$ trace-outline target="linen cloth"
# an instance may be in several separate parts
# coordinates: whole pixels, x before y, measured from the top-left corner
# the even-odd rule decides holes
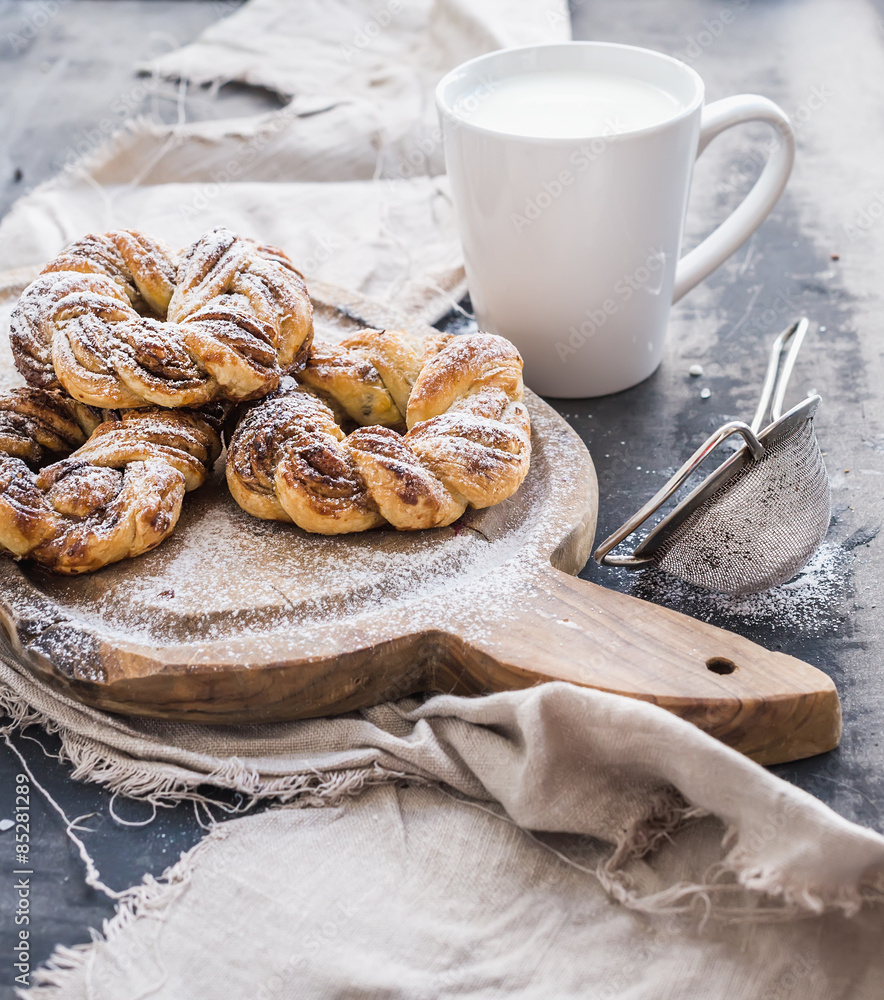
[[[180,248],[220,223],[235,231],[284,248],[306,276],[363,293],[422,321],[433,322],[453,308],[465,290],[462,258],[445,177],[429,177],[383,182],[300,183],[296,182],[263,183],[129,185],[119,180],[98,186],[91,175],[87,178],[69,176],[48,183],[15,205],[0,227],[0,270],[44,263],[67,243],[89,231],[104,232],[114,228],[139,228]]]
[[[187,799],[212,807],[213,788],[240,791],[247,807],[266,800],[278,808],[224,822],[162,879],[125,890],[103,941],[57,952],[33,997],[436,997],[761,998],[881,997],[883,909],[869,904],[884,888],[884,838],[856,826],[670,714],[647,704],[559,684],[473,700],[444,696],[389,705],[334,719],[234,728],[123,719],[87,708],[35,681],[5,645],[0,650],[0,700],[18,727],[37,724],[58,732],[74,775],[156,803]],[[432,108],[431,87],[448,66],[500,45],[567,38],[567,16],[561,3],[429,0],[388,4],[252,1],[187,48],[163,58],[152,70],[215,85],[232,78],[275,89],[291,99],[282,111],[249,119],[167,127],[137,121],[114,141],[20,201],[0,226],[0,269],[41,263],[83,231],[139,226],[180,246],[217,223],[283,246],[308,274],[382,299],[423,321],[443,315],[463,290],[463,273]],[[102,888],[99,873],[89,869],[87,883]]]
[[[34,681],[5,650],[0,665],[0,687],[9,710],[60,729],[76,775],[152,799],[208,795],[209,785],[326,808],[281,808],[222,823],[158,882],[151,878],[122,896],[118,913],[95,944],[59,949],[29,997],[198,997],[594,997],[746,1000],[769,997],[878,998],[884,981],[884,907],[857,907],[884,892],[884,838],[853,824],[675,716],[649,704],[559,683],[476,699],[443,696],[382,706],[340,718],[236,728],[198,726],[116,718],[78,704]],[[582,836],[540,837],[527,831],[563,831]]]
[[[467,58],[507,45],[568,40],[571,26],[564,0],[476,0],[389,0],[385,6],[363,0],[254,0],[204,33],[197,42],[157,60],[150,70],[200,84],[239,81],[271,88],[292,99],[280,111],[244,118],[164,126],[140,120],[18,202],[0,225],[0,271],[44,262],[87,230],[137,226],[180,247],[220,222],[249,236],[281,245],[305,274],[391,302],[431,322],[456,305],[466,288],[455,224],[444,177],[441,136],[432,91],[443,73]]]
[[[345,805],[316,809],[282,808],[220,825],[171,875],[168,885],[147,887],[108,932],[108,941],[65,957],[72,968],[59,976],[65,1000],[206,997],[240,1000],[359,998],[410,1000],[468,997],[544,1000],[778,1000],[800,996],[803,1000],[878,999],[882,993],[881,923],[871,910],[849,920],[839,915],[782,924],[746,923],[728,927],[711,921],[700,931],[676,915],[649,919],[610,902],[591,873],[599,852],[592,842],[569,847],[570,864],[561,857],[561,841],[543,846],[531,834],[473,806],[454,802],[437,788],[383,786],[372,788]],[[686,859],[708,862],[709,829],[699,824],[679,839],[675,858],[660,858],[637,875],[649,888],[666,882],[660,871],[682,874]]]

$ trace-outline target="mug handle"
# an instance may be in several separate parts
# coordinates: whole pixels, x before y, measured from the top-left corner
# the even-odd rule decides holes
[[[784,190],[792,169],[795,149],[794,134],[788,117],[775,103],[759,95],[739,95],[717,101],[703,109],[697,155],[701,154],[712,139],[728,128],[751,121],[762,121],[774,126],[775,142],[762,172],[752,189],[732,214],[701,243],[678,262],[672,302],[676,302],[733,254],[766,218]]]

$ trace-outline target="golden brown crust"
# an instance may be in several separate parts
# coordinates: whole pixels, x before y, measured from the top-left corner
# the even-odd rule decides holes
[[[125,411],[116,419],[102,423],[72,457],[99,467],[121,469],[135,461],[162,461],[176,469],[185,477],[185,487],[188,492],[204,484],[221,451],[221,439],[216,423],[197,411],[152,409]]]
[[[62,393],[25,387],[20,387],[0,396],[0,453],[18,458],[35,465],[67,455],[85,442],[102,420],[101,412],[76,401]]]
[[[62,389],[87,405],[118,408],[147,406],[194,407],[219,399],[238,401],[259,398],[276,387],[281,373],[303,363],[312,342],[312,307],[302,277],[280,250],[242,239],[226,229],[214,229],[179,254],[143,234],[123,230],[85,237],[70,246],[25,290],[13,314],[10,335],[16,365],[31,386]]]
[[[158,545],[170,534],[178,518],[185,489],[183,475],[162,461],[133,462],[122,471],[104,469],[68,458],[36,475],[21,460],[0,456],[0,543],[14,555],[28,558],[64,575],[90,572],[121,559],[138,555]]]
[[[366,492],[376,505],[382,517],[399,530],[413,530],[450,524],[463,514],[466,504],[462,496],[452,493],[410,447],[407,439],[389,428],[377,427],[359,428],[347,438],[347,444],[356,467],[366,485]]]
[[[301,386],[289,379],[277,393],[246,412],[228,446],[227,477],[232,495],[244,509],[262,518],[292,521],[307,531],[329,534],[365,530],[387,522],[400,531],[451,524],[469,506],[486,507],[515,493],[527,473],[530,459],[530,424],[522,398],[521,359],[509,341],[486,334],[453,338],[440,335],[427,345],[403,332],[364,331],[335,348],[316,344],[313,358],[296,377]],[[342,412],[362,425],[346,437],[337,420]],[[404,425],[406,416],[409,430],[403,435],[393,428]]]
[[[152,311],[156,315],[165,315],[175,284],[174,254],[164,243],[136,231],[118,230],[102,235],[90,234],[67,246],[60,255],[44,267],[43,273],[58,272],[73,272],[104,275],[120,287],[136,310],[143,315]]]
[[[0,548],[17,557],[26,557],[62,574],[86,573],[120,559],[138,555],[158,545],[172,532],[179,516],[184,492],[203,484],[221,450],[220,427],[224,413],[147,409],[108,414],[103,423],[99,412],[55,391],[17,388],[0,399]],[[24,458],[35,464],[68,452],[72,453],[37,472],[28,467]]]
[[[368,498],[364,484],[347,450],[339,445],[344,436],[327,404],[287,378],[277,393],[246,412],[229,443],[227,459],[227,480],[232,494],[242,508],[260,518],[294,522],[306,530],[327,534],[337,534],[363,530],[383,524],[383,519]]]
[[[452,337],[442,333],[423,343],[403,330],[376,330],[366,329],[348,337],[336,346],[314,343],[309,359],[297,376],[298,382],[308,386],[329,403],[339,418],[345,417],[362,426],[381,425],[405,430],[407,405],[413,386],[426,361],[444,347]]]
[[[519,401],[523,400],[522,360],[514,346],[504,338],[483,333],[465,337],[453,337],[443,350],[427,360],[408,400],[407,413],[407,424],[410,429],[420,422],[450,410],[458,401],[494,390],[502,391],[509,400]]]

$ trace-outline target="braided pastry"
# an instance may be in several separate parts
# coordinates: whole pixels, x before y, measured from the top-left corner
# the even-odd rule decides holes
[[[291,521],[307,531],[332,534],[366,530],[387,523],[402,531],[451,524],[469,507],[482,508],[496,504],[516,491],[527,473],[530,459],[530,424],[523,401],[522,360],[512,344],[496,335],[438,336],[425,345],[403,332],[365,331],[336,348],[316,344],[311,361],[299,375],[302,385],[288,378],[274,395],[251,408],[243,416],[228,446],[227,481],[232,494],[242,508],[260,518]],[[337,418],[343,413],[364,425],[346,435]],[[408,430],[403,436],[393,428],[400,423]]]
[[[14,389],[0,397],[0,455],[13,456],[35,465],[67,455],[85,442],[102,421],[100,412],[58,392],[23,387]]]
[[[120,408],[149,406],[196,407],[217,399],[237,401],[260,398],[277,387],[281,372],[302,363],[312,342],[312,307],[302,277],[281,251],[240,238],[226,229],[211,230],[179,255],[144,234],[123,230],[85,237],[66,248],[24,292],[13,314],[10,337],[16,365],[30,385],[48,389],[62,388],[75,399],[93,406]]]
[[[100,413],[53,391],[18,388],[0,400],[0,547],[17,557],[27,557],[61,574],[75,574],[93,571],[109,563],[140,554],[158,545],[171,533],[179,517],[183,494],[204,482],[221,449],[219,420],[213,415],[182,410],[139,409],[126,412],[102,423]],[[36,473],[23,460],[36,461],[74,449],[73,453]],[[30,450],[26,440],[33,432]]]
[[[349,337],[338,347],[316,342],[304,367],[298,373],[296,381],[313,389],[334,411],[340,422],[350,420],[362,426],[380,425],[405,430],[406,412],[412,388],[426,361],[441,349],[451,337],[440,333],[423,342],[403,331],[380,331],[367,329]]]

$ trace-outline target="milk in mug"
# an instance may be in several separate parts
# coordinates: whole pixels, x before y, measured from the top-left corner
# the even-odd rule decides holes
[[[684,106],[672,95],[642,80],[607,72],[563,70],[526,73],[496,81],[492,87],[482,86],[464,95],[454,108],[456,114],[476,126],[507,134],[543,138],[590,138],[630,132],[661,124],[681,112]]]

